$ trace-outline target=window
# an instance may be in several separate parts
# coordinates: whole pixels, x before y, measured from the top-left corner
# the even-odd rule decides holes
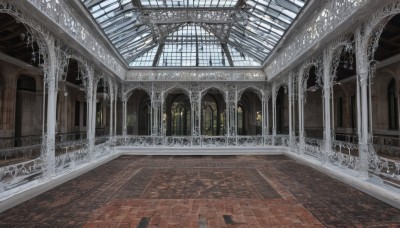
[[[388,89],[388,103],[389,125],[389,129],[396,130],[394,129],[398,129],[398,112],[397,107],[396,88],[396,83],[394,79],[392,79],[389,84]]]
[[[80,126],[80,103],[79,101],[75,101],[75,126]]]

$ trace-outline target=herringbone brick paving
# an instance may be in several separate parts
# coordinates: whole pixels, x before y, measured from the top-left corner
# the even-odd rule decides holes
[[[339,227],[400,227],[400,211],[361,192],[284,156],[123,156],[0,214],[0,227],[185,227]]]

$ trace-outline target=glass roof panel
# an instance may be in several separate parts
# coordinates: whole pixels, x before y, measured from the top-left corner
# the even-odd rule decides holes
[[[165,42],[166,43],[157,66],[228,66],[229,64],[225,54],[218,39],[199,25],[195,24],[189,24],[181,28],[168,37]]]
[[[172,0],[81,0],[96,21],[119,53],[125,60],[128,65],[133,67],[142,66],[205,66],[260,66],[268,56],[295,19],[308,0]]]
[[[175,8],[189,8],[200,7],[204,8],[211,7],[233,7],[237,4],[238,0],[140,0],[141,5],[144,7],[154,7]]]
[[[129,66],[136,67],[151,67],[153,64],[154,59],[157,51],[158,47],[155,47],[149,50],[149,51],[144,53],[144,54],[139,57],[135,59],[135,61],[130,62]]]

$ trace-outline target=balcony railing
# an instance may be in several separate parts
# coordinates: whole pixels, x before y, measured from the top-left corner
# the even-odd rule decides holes
[[[0,170],[0,199],[14,193],[38,184],[47,178],[46,174],[49,169],[54,168],[54,175],[61,175],[90,163],[96,162],[109,155],[118,155],[115,149],[119,147],[144,148],[224,148],[228,150],[233,147],[242,148],[245,154],[247,148],[267,148],[273,146],[280,148],[288,148],[282,153],[289,153],[293,152],[305,158],[320,161],[323,166],[326,162],[343,170],[351,170],[355,172],[361,172],[359,144],[338,140],[333,140],[330,149],[326,152],[325,140],[305,137],[303,142],[299,137],[291,137],[287,135],[267,136],[184,136],[180,137],[172,136],[116,136],[112,137],[106,136],[95,138],[93,147],[89,148],[89,140],[84,137],[68,135],[65,139],[80,138],[77,140],[59,141],[55,143],[55,161],[45,161],[45,157],[41,156],[41,151],[45,150],[45,144],[33,145],[7,149],[8,153],[2,150],[1,155],[4,163]],[[379,149],[394,150],[390,153],[396,154],[399,147],[392,145],[376,145],[370,144],[368,149],[369,175],[381,177],[384,181],[396,184],[400,183],[400,161],[397,156],[389,157],[380,155]],[[13,160],[16,163],[5,163]],[[389,142],[384,138],[382,142]]]

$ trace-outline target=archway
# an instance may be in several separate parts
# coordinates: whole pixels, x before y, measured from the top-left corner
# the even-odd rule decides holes
[[[105,78],[101,78],[98,82],[96,89],[96,97],[95,103],[96,101],[95,110],[95,135],[96,137],[108,135],[110,131],[110,124],[108,116],[110,115],[110,111],[109,104],[110,106],[109,86],[108,82]]]
[[[202,96],[201,107],[202,112],[201,115],[201,135],[215,136],[224,135],[226,130],[225,131],[226,121],[226,104],[223,96],[219,90],[215,89],[210,89]]]
[[[394,16],[388,21],[383,30],[379,40],[379,45],[375,51],[374,59],[380,62],[376,70],[374,77],[370,79],[371,81],[369,89],[370,109],[370,121],[372,141],[376,153],[380,156],[393,159],[400,160],[400,137],[399,124],[400,120],[399,111],[399,91],[400,73],[399,60],[395,57],[400,54],[400,38],[398,35],[400,32],[400,14]]]
[[[61,141],[68,141],[82,139],[86,138],[87,134],[88,118],[88,105],[85,96],[85,89],[83,86],[83,76],[80,67],[81,63],[76,60],[71,58],[69,61],[66,71],[67,72],[65,77],[59,84],[59,94],[57,97],[57,135],[56,140]],[[62,110],[72,110],[67,112]]]
[[[169,93],[165,100],[165,113],[164,111],[165,118],[166,136],[187,136],[191,135],[191,108],[189,96],[181,90],[176,90],[170,93]]]
[[[333,83],[332,94],[333,92],[333,103],[331,111],[333,113],[332,124],[334,133],[333,138],[335,140],[353,143],[358,143],[358,137],[357,126],[358,122],[357,118],[357,96],[356,59],[355,53],[345,48],[340,53],[339,63],[337,63],[336,74]]]
[[[38,44],[40,38],[36,34],[32,34],[35,30],[18,21],[14,16],[4,13],[0,13],[0,19],[1,23],[0,28],[0,43],[2,55],[2,60],[0,60],[0,143],[0,149],[6,150],[6,153],[0,153],[0,157],[2,161],[8,164],[21,161],[21,159],[34,159],[40,155],[42,137],[43,131],[43,112],[45,104],[42,102],[44,94],[42,86],[43,82],[43,78],[40,68],[43,63],[43,59],[40,53],[40,48],[45,47]]]
[[[306,99],[304,110],[305,110],[304,115],[304,126],[305,136],[309,138],[313,138],[322,139],[323,137],[323,115],[322,90],[319,83],[317,81],[317,68],[313,65],[309,70],[307,79],[306,84],[305,99]]]
[[[238,102],[237,113],[237,135],[262,135],[262,109],[261,100],[257,94],[253,91],[247,88],[243,93]]]
[[[127,134],[132,135],[151,135],[151,101],[150,97],[146,91],[137,89],[133,91],[127,102]]]
[[[276,133],[279,134],[288,134],[289,132],[289,125],[288,104],[288,99],[287,92],[284,86],[281,86],[278,91],[278,93],[276,99]]]

